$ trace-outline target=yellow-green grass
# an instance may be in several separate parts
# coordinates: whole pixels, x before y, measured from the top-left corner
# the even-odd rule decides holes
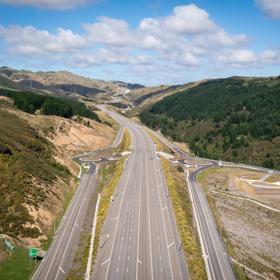
[[[147,129],[148,130],[146,130],[149,135],[154,143],[155,143],[157,151],[162,152],[168,153],[172,154],[173,153],[170,148],[166,146],[163,142],[159,140],[159,138],[155,136],[152,132]]]
[[[125,128],[122,140],[118,147],[116,147],[115,151],[120,153],[121,152],[125,151],[129,151],[131,147],[131,136],[128,130],[126,129]]]
[[[185,253],[189,270],[191,275],[191,279],[196,280],[200,280],[207,279],[207,276],[203,259],[197,231],[195,227],[194,222],[191,202],[187,188],[187,183],[183,174],[178,171],[178,169],[167,160],[162,158],[161,160],[165,177],[166,179],[169,192],[173,207],[173,210],[175,217]]]

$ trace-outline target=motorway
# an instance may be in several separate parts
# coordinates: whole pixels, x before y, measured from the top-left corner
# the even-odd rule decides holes
[[[183,250],[179,250],[181,244],[174,217],[166,183],[162,170],[161,163],[156,154],[155,145],[145,131],[140,126],[113,112],[107,111],[112,117],[129,130],[132,136],[133,149],[126,162],[124,171],[114,193],[107,217],[102,229],[100,240],[100,245],[93,269],[92,279],[100,280],[115,279],[159,279],[163,280],[182,279],[190,279]]]
[[[223,243],[219,236],[215,221],[203,190],[197,182],[197,175],[204,170],[205,170],[212,166],[218,166],[218,161],[200,159],[198,161],[205,160],[205,163],[202,163],[200,167],[196,169],[191,173],[186,173],[186,178],[192,203],[194,215],[198,231],[201,246],[207,274],[209,280],[232,280],[236,279],[228,256]],[[185,153],[178,147],[159,134],[153,131],[151,131],[155,136],[172,150],[185,158],[185,163],[189,159],[195,161],[196,159]]]
[[[79,241],[80,232],[80,228],[87,212],[87,210],[90,198],[94,191],[94,189],[97,185],[95,176],[96,172],[96,166],[92,163],[88,172],[84,177],[83,175],[80,185],[73,198],[66,212],[54,237],[54,239],[46,255],[33,276],[31,280],[58,280],[65,279],[70,269],[70,266],[72,262],[74,249]]]

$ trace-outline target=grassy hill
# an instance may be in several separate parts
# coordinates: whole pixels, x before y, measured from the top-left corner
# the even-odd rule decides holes
[[[146,125],[158,129],[175,140],[188,142],[193,152],[198,155],[210,158],[229,160],[260,165],[273,168],[280,168],[280,77],[262,78],[248,78],[232,77],[234,78],[212,80],[200,84],[187,90],[165,98],[140,114],[141,119]]]

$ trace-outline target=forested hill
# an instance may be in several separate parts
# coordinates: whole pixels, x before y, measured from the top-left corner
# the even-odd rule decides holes
[[[261,165],[268,167],[280,168],[280,76],[271,78],[234,78],[220,79],[208,81],[186,91],[172,95],[153,105],[149,110],[142,112],[141,117],[142,122],[151,127],[161,129],[162,132],[170,136],[175,140],[188,142],[193,152],[198,155],[216,159],[221,158],[221,159]]]
[[[21,110],[28,113],[34,114],[39,109],[44,115],[55,115],[60,116],[66,118],[70,118],[76,115],[89,118],[98,121],[100,121],[97,115],[92,111],[88,109],[84,103],[68,98],[57,97],[46,95],[38,94],[31,92],[19,91],[15,91],[3,89],[0,89],[0,96],[5,96],[11,98],[16,106]]]

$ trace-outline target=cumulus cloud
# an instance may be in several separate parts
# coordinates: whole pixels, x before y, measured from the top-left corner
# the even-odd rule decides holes
[[[31,6],[38,7],[44,9],[57,9],[59,10],[70,9],[74,8],[78,6],[82,6],[87,4],[95,2],[94,0],[0,0],[0,3],[12,5],[21,6]]]
[[[200,8],[193,4],[182,6],[174,7],[173,14],[169,16],[162,20],[163,25],[169,30],[181,34],[190,34],[199,33],[212,31],[216,29],[216,25],[214,23],[210,18],[208,13],[204,10]]]
[[[82,53],[81,53],[74,55],[74,59],[72,65],[78,67],[86,67],[94,65],[114,64],[127,65],[148,65],[149,61],[145,56],[141,55],[129,55],[125,53],[121,52],[114,52],[110,50],[106,49],[102,49],[95,53],[94,52]]]
[[[234,50],[230,50],[218,56],[218,58],[221,62],[225,63],[236,64],[236,65],[240,64],[249,64],[253,63],[257,61],[257,58],[254,52],[250,50],[246,49],[238,49]]]
[[[70,30],[66,30],[62,28],[57,28],[56,32],[53,34],[47,31],[38,30],[31,26],[23,27],[15,25],[16,26],[10,26],[6,28],[0,26],[0,35],[6,42],[10,51],[14,53],[20,54],[31,55],[50,54],[50,55],[58,53],[75,51],[85,47],[87,43],[85,38],[80,35],[74,33]]]
[[[175,7],[169,16],[163,17],[143,18],[136,27],[132,27],[125,20],[105,17],[98,17],[96,21],[82,24],[82,33],[76,33],[71,30],[59,27],[55,31],[39,30],[31,26],[0,26],[0,39],[4,40],[2,45],[6,48],[1,51],[13,58],[36,60],[46,58],[51,62],[62,63],[75,67],[90,67],[96,65],[120,65],[127,68],[152,69],[161,73],[161,77],[165,77],[164,71],[174,78],[175,73],[182,75],[190,70],[199,70],[212,67],[228,69],[228,65],[235,67],[256,67],[260,65],[275,65],[280,64],[279,50],[266,50],[261,53],[256,53],[249,48],[250,40],[245,33],[230,34],[221,26],[215,23],[208,13],[194,4],[187,5]]]
[[[280,64],[280,51],[274,50],[266,50],[260,53],[253,52],[252,50],[246,49],[232,49],[227,51],[226,51],[219,55],[218,58],[219,61],[225,64],[228,64],[235,67],[246,67],[270,65],[275,65]]]
[[[262,9],[267,17],[274,19],[280,19],[280,1],[278,0],[256,0],[257,5]]]
[[[127,46],[133,44],[134,40],[132,32],[129,30],[129,26],[127,22],[123,20],[110,18],[106,17],[99,17],[98,22],[90,24],[83,24],[84,29],[88,32],[88,39],[92,41],[92,42],[103,43],[111,45],[120,46]]]

